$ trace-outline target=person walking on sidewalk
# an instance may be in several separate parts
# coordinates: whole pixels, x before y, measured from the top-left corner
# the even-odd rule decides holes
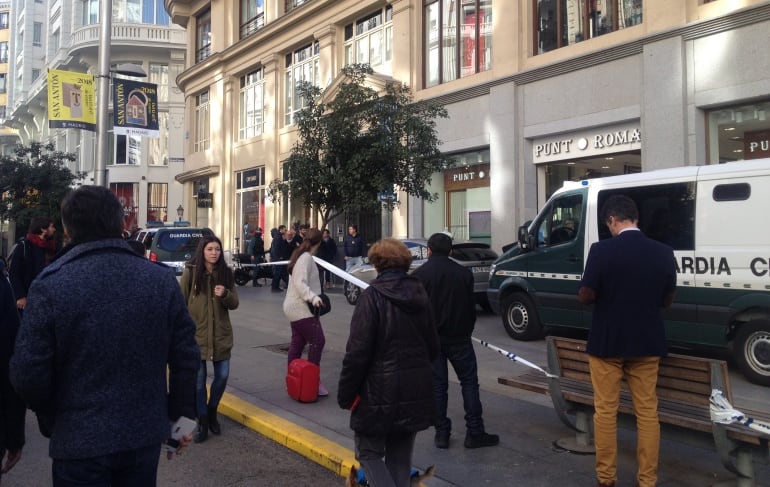
[[[600,215],[614,237],[594,243],[590,249],[578,294],[580,303],[594,306],[587,346],[590,375],[594,391],[594,422],[597,478],[599,487],[614,487],[617,480],[617,415],[621,383],[624,375],[631,392],[637,427],[637,485],[641,487],[656,486],[659,455],[660,432],[656,388],[660,358],[667,354],[665,330],[661,309],[670,306],[673,301],[676,283],[675,259],[672,248],[647,237],[637,228],[638,212],[635,202],[629,197],[617,195],[609,198],[602,208]]]
[[[473,289],[474,279],[470,270],[449,258],[452,245],[451,237],[443,233],[436,233],[430,237],[427,243],[429,260],[414,271],[413,275],[421,281],[429,297],[441,346],[439,354],[433,362],[434,382],[434,393],[437,414],[434,443],[437,448],[448,449],[452,423],[447,416],[448,396],[448,361],[451,365],[460,381],[465,413],[466,433],[464,445],[467,449],[492,446],[499,444],[499,436],[485,431],[479,394],[478,370],[476,357],[471,338],[476,320],[476,306]]]
[[[217,409],[226,387],[229,375],[231,352],[233,345],[233,332],[228,311],[238,309],[239,300],[232,271],[224,260],[221,241],[213,235],[204,235],[199,244],[192,260],[186,265],[180,283],[191,315],[196,324],[196,340],[200,348],[200,361],[197,378],[196,395],[196,405],[199,424],[195,442],[200,443],[207,439],[209,430],[216,435],[221,434],[221,427],[217,417]],[[212,362],[214,375],[207,401],[207,360]]]
[[[324,229],[322,235],[322,241],[318,252],[318,256],[325,261],[333,264],[337,253],[337,245],[333,238],[331,238],[330,233],[328,229]],[[321,272],[323,284],[325,288],[332,288],[332,272],[326,269],[318,269]]]
[[[258,281],[258,278],[261,268],[258,264],[265,262],[265,250],[264,241],[262,237],[262,228],[257,228],[249,243],[251,263],[255,264],[253,271],[253,287],[263,287]]]
[[[292,249],[285,238],[286,230],[286,225],[281,225],[276,229],[271,230],[271,235],[272,239],[270,249],[271,262],[277,262],[287,260],[291,255]],[[272,268],[273,275],[271,287],[271,291],[278,292],[282,291],[280,284],[283,279],[288,285],[288,275],[286,269],[286,265],[273,265]]]
[[[408,487],[416,433],[432,426],[434,417],[433,378],[431,363],[439,353],[439,344],[427,295],[421,283],[407,272],[412,262],[412,256],[404,244],[394,238],[386,238],[372,244],[368,258],[379,274],[361,294],[351,319],[349,336],[339,381],[338,403],[341,408],[351,410],[350,426],[355,432],[355,456],[364,469],[369,484],[378,487]]]
[[[318,296],[322,293],[318,268],[312,257],[320,246],[322,235],[318,229],[309,229],[300,245],[292,254],[288,265],[289,283],[283,306],[284,315],[289,319],[291,327],[291,340],[288,355],[288,362],[301,357],[305,345],[309,344],[308,361],[320,366],[321,355],[325,344],[325,337],[319,317],[309,310],[308,303],[319,308],[322,304],[322,299]],[[328,389],[320,382],[318,396],[328,396]]]
[[[9,278],[16,299],[17,307],[22,314],[26,304],[27,296],[32,282],[35,278],[53,259],[56,253],[55,228],[54,221],[47,217],[34,217],[29,225],[27,235],[19,241],[13,250],[8,263],[9,269]]]
[[[20,324],[20,319],[14,295],[10,284],[4,273],[0,273],[0,482],[3,475],[11,470],[21,457],[23,447],[25,443],[25,426],[26,406],[24,401],[12,387],[9,375],[9,365]]]
[[[52,459],[52,485],[128,485],[155,486],[162,443],[169,438],[172,424],[182,416],[195,417],[194,386],[200,352],[194,338],[195,325],[187,310],[182,293],[173,272],[135,254],[121,237],[124,224],[123,206],[115,195],[106,187],[85,185],[69,193],[62,202],[61,211],[64,231],[70,238],[66,251],[42,271],[32,284],[10,364],[11,383],[32,410],[48,415],[52,420],[49,454]],[[186,434],[179,444],[184,449],[193,438]]]
[[[365,472],[370,485],[393,487],[408,487],[415,439],[418,432],[430,427],[434,421],[433,376],[430,363],[439,355],[439,343],[427,294],[419,280],[407,274],[412,261],[412,255],[403,243],[393,238],[385,238],[374,243],[369,252],[369,260],[377,271],[377,278],[361,293],[350,321],[350,333],[342,362],[337,402],[342,409],[350,409],[350,426],[355,433],[355,454]]]
[[[343,239],[343,244],[344,258],[346,262],[346,272],[350,272],[351,269],[357,265],[360,265],[363,261],[363,257],[366,253],[366,244],[364,238],[358,232],[357,225],[351,224],[348,228],[348,234]]]

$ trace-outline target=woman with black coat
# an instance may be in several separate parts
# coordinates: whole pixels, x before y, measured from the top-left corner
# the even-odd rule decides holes
[[[420,281],[407,274],[412,257],[405,245],[396,239],[387,238],[374,243],[369,252],[369,260],[379,275],[360,296],[351,320],[350,333],[343,362],[338,391],[338,402],[341,408],[351,410],[350,426],[355,432],[355,454],[365,472],[370,485],[408,487],[413,449],[416,433],[431,426],[434,419],[433,379],[431,364],[439,351],[439,343],[432,317],[427,295]]]

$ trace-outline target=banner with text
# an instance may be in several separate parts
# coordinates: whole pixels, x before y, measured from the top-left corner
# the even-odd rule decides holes
[[[113,79],[113,102],[114,110],[113,125],[115,134],[120,135],[141,136],[159,138],[159,131],[157,104],[157,85],[153,84],[123,79]]]
[[[75,128],[96,131],[96,108],[94,86],[94,76],[90,74],[57,70],[49,70],[47,75],[48,89],[48,108],[49,128]]]

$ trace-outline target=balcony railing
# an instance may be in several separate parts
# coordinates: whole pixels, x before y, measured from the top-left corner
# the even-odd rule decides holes
[[[204,60],[208,58],[211,54],[211,44],[206,44],[206,45],[202,47],[196,51],[196,63]]]
[[[261,13],[256,16],[240,26],[240,38],[242,39],[247,37],[253,34],[264,26],[264,13]]]
[[[111,40],[113,45],[125,44],[151,47],[161,45],[179,44],[181,48],[185,43],[185,30],[163,26],[148,24],[116,24],[112,26],[112,35]],[[71,52],[86,48],[99,47],[100,25],[87,25],[75,30],[72,35],[72,42],[69,48]]]

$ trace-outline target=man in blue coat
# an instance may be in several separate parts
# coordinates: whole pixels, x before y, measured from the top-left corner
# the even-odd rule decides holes
[[[673,302],[676,283],[676,271],[673,249],[645,236],[637,227],[638,211],[634,201],[626,196],[616,195],[609,198],[601,210],[602,221],[607,225],[613,237],[593,244],[589,252],[578,296],[582,304],[594,304],[593,317],[587,346],[591,379],[594,390],[594,422],[597,478],[600,487],[613,487],[617,480],[617,413],[622,377],[626,378],[632,397],[637,423],[637,457],[638,463],[637,486],[649,487],[656,485],[660,435],[658,418],[656,388],[660,358],[667,353],[664,323],[661,310]]]
[[[170,425],[182,416],[195,418],[195,392],[200,352],[194,336],[195,324],[189,314],[179,285],[172,271],[135,254],[122,238],[123,212],[120,202],[109,189],[97,186],[82,186],[66,196],[61,207],[63,226],[71,241],[63,253],[40,273],[30,289],[10,368],[11,382],[32,409],[53,419],[49,451],[54,485],[155,485],[161,446],[170,436]],[[182,448],[193,439],[190,434],[181,440]]]

